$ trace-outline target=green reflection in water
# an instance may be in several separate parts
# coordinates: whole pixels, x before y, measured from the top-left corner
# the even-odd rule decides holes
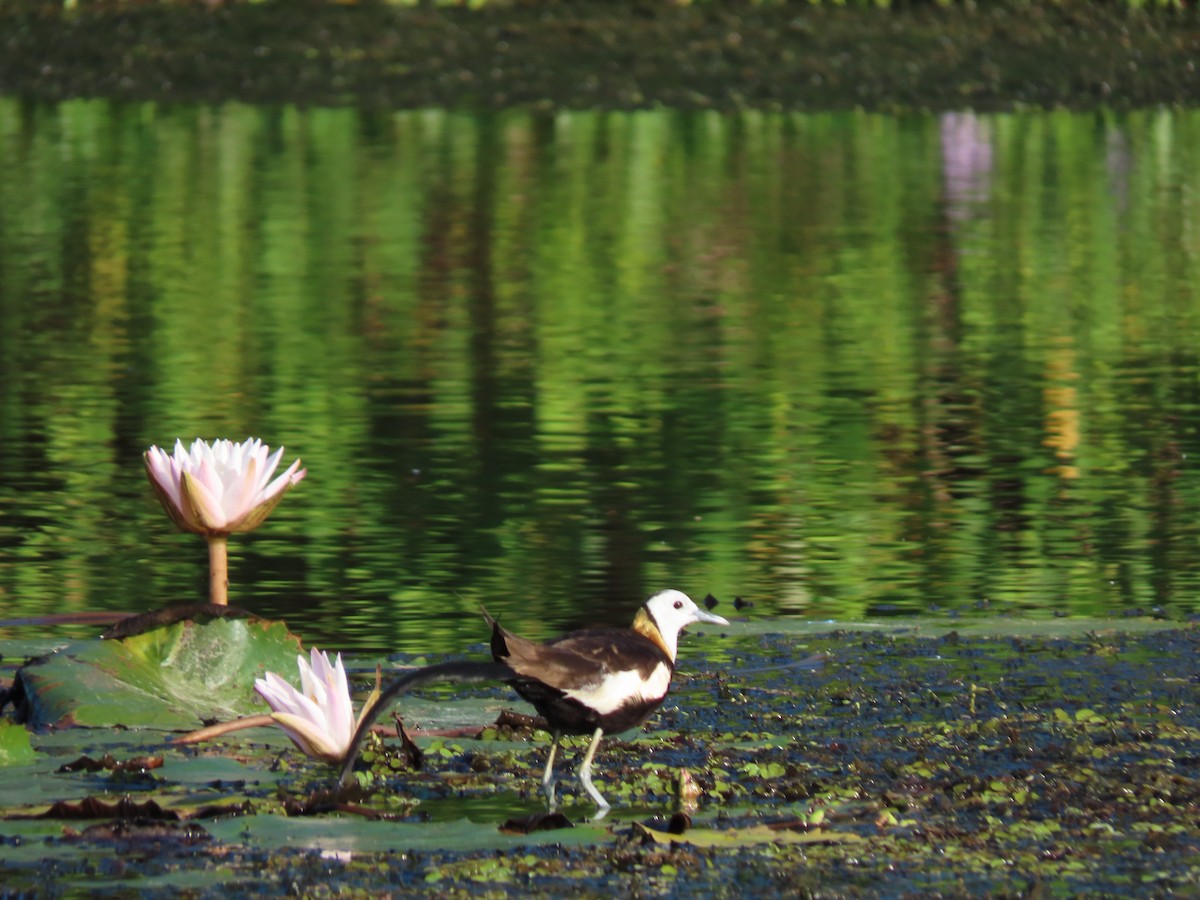
[[[71,102],[49,107],[0,99],[0,616],[104,608],[136,610],[205,595],[204,542],[173,532],[145,486],[139,455],[150,443],[253,434],[302,457],[311,474],[259,532],[231,543],[232,602],[287,620],[308,639],[339,648],[453,651],[484,637],[479,601],[535,637],[592,620],[625,622],[645,594],[663,586],[755,601],[754,613],[854,618],[938,607],[1101,614],[1160,605],[1179,615],[1196,610],[1198,367],[1200,304],[1200,114],[923,116],[624,113],[465,115]]]

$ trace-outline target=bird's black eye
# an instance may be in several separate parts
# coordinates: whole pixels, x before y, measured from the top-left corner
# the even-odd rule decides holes
[[[675,601],[673,605],[675,609],[681,609],[683,605],[682,601]]]

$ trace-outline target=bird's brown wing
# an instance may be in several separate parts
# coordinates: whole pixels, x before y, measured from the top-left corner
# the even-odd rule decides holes
[[[484,612],[492,627],[491,649],[494,659],[507,664],[519,675],[539,681],[547,686],[561,691],[576,690],[588,685],[594,685],[613,673],[635,670],[646,677],[665,661],[669,665],[670,661],[659,647],[643,636],[628,629],[610,628],[592,628],[574,632],[544,644],[512,634]]]

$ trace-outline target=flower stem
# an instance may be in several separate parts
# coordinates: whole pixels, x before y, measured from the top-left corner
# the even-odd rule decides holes
[[[228,572],[227,543],[228,539],[226,535],[211,535],[207,537],[209,552],[209,561],[210,571],[209,575],[210,597],[210,603],[217,605],[228,605]]]
[[[183,735],[172,738],[168,743],[180,745],[192,744],[213,739],[231,732],[253,727],[266,727],[276,725],[275,721],[270,714],[261,714],[241,718],[228,722],[220,723]]]

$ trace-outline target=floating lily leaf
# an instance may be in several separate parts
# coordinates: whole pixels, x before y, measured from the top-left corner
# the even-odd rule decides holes
[[[183,821],[195,818],[211,818],[219,816],[240,815],[249,811],[249,804],[245,802],[229,801],[215,803],[163,805],[153,799],[137,801],[127,796],[110,802],[98,797],[87,797],[79,801],[60,800],[41,812],[25,812],[25,817],[56,819],[125,819]]]
[[[440,822],[409,823],[388,821],[370,821],[355,817],[325,817],[297,818],[265,814],[216,820],[207,825],[214,838],[223,842],[253,843],[257,847],[296,849],[305,848],[327,853],[345,852],[354,853],[391,852],[400,847],[408,851],[469,852],[484,850],[509,852],[517,848],[545,845],[583,847],[611,841],[613,833],[601,825],[586,823],[573,828],[518,835],[504,833],[493,823],[480,823],[464,819]]]
[[[144,727],[168,730],[196,728],[205,722],[262,712],[265,707],[254,691],[254,679],[271,670],[292,678],[301,641],[281,622],[222,618],[204,622],[189,620],[119,640],[97,640],[74,643],[19,670],[17,680],[27,704],[29,723],[34,726]]]
[[[98,822],[77,832],[70,828],[64,832],[63,840],[70,842],[95,842],[107,844],[120,841],[127,854],[131,848],[140,846],[148,853],[162,853],[165,846],[175,851],[212,841],[208,832],[194,823],[188,822],[118,819],[110,822]]]
[[[25,727],[8,722],[0,722],[0,766],[28,765],[35,760],[36,754],[31,745],[29,733]]]

